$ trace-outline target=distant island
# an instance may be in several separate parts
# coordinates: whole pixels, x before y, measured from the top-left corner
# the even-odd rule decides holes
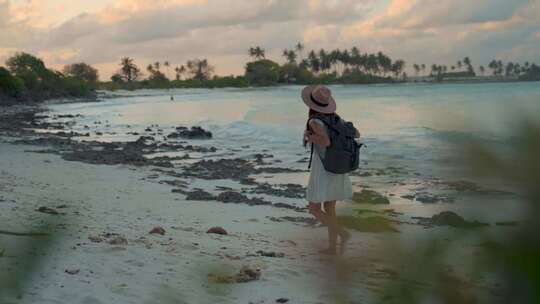
[[[15,103],[23,101],[40,101],[53,98],[86,98],[95,96],[95,90],[126,90],[149,89],[244,87],[295,84],[299,85],[316,84],[363,84],[417,82],[467,82],[490,81],[540,81],[540,66],[526,62],[522,64],[510,62],[504,63],[500,60],[492,60],[487,67],[479,66],[476,70],[468,56],[450,66],[433,64],[428,67],[424,64],[412,64],[413,75],[409,75],[405,72],[406,62],[401,59],[394,60],[382,52],[372,53],[361,53],[357,47],[347,50],[313,50],[306,52],[303,44],[299,43],[292,48],[283,50],[284,63],[280,64],[267,58],[264,49],[259,46],[249,48],[247,53],[253,61],[246,62],[244,75],[219,76],[214,74],[214,68],[207,59],[190,59],[184,64],[175,66],[168,61],[156,62],[147,66],[144,72],[131,57],[123,57],[119,64],[119,70],[107,81],[99,81],[98,70],[86,63],[76,63],[65,66],[62,71],[56,71],[46,67],[42,60],[30,54],[21,52],[14,55],[6,60],[5,67],[0,67],[0,103]]]

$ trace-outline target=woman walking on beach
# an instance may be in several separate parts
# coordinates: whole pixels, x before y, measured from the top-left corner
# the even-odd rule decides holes
[[[337,238],[340,237],[340,253],[343,254],[346,243],[350,237],[350,233],[348,232],[338,223],[335,210],[336,205],[336,201],[350,199],[352,196],[352,186],[348,174],[337,174],[329,172],[326,170],[321,159],[323,159],[327,149],[331,144],[328,128],[324,121],[331,121],[331,119],[336,119],[342,121],[336,113],[336,103],[332,96],[329,88],[321,85],[305,87],[302,92],[302,98],[304,102],[309,108],[309,115],[307,125],[304,134],[304,145],[311,143],[313,148],[310,163],[310,174],[307,188],[306,197],[309,203],[308,207],[311,214],[328,228],[329,248],[319,251],[320,253],[333,255],[337,254]],[[354,135],[357,139],[361,134],[354,128]]]

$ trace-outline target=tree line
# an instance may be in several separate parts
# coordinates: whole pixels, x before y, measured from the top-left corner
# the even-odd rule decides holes
[[[282,50],[282,64],[267,58],[265,49],[259,46],[250,47],[246,53],[252,59],[245,64],[245,73],[240,76],[218,76],[214,74],[215,69],[208,59],[191,59],[183,64],[175,65],[167,61],[157,61],[146,66],[144,70],[130,57],[121,58],[118,69],[108,81],[100,82],[98,70],[84,62],[66,65],[61,72],[47,68],[42,60],[28,53],[17,53],[6,60],[5,67],[0,67],[0,100],[39,100],[63,97],[83,97],[92,95],[96,89],[136,89],[147,88],[228,87],[267,86],[282,84],[338,84],[390,83],[406,81],[409,77],[405,71],[406,63],[401,59],[395,60],[382,52],[373,53],[361,52],[359,48],[327,50],[323,49],[307,51],[302,43],[298,43],[292,47]],[[458,77],[472,78],[477,76],[477,72],[468,56],[449,66],[433,64],[429,67],[424,64],[413,63],[412,68],[415,76],[428,76],[438,81]],[[522,64],[493,59],[486,67],[480,65],[477,70],[483,77],[489,70],[492,76],[524,80],[540,80],[540,67],[533,63],[526,62]]]
[[[0,66],[0,103],[5,102],[11,102],[20,100],[39,101],[53,98],[76,97],[87,97],[93,95],[98,83],[98,71],[89,65],[84,63],[78,63],[65,66],[62,72],[47,68],[42,60],[32,55],[25,53],[18,53],[6,60],[6,68]]]

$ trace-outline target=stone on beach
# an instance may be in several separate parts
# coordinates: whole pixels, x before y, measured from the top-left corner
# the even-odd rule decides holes
[[[488,224],[484,224],[477,221],[467,221],[462,217],[455,213],[450,211],[444,211],[440,213],[432,216],[431,220],[432,220],[433,225],[440,226],[448,226],[462,228],[468,228],[485,226]]]
[[[209,229],[208,229],[206,233],[218,234],[222,235],[226,235],[228,234],[227,232],[224,228],[220,227],[213,227]]]
[[[226,203],[244,203],[250,205],[271,205],[272,203],[268,201],[266,201],[260,198],[249,198],[246,196],[240,193],[232,191],[226,191],[219,194],[216,199],[221,202]]]
[[[157,226],[153,228],[149,233],[150,234],[156,234],[165,235],[166,232],[164,228],[159,226]]]
[[[196,190],[191,192],[187,192],[186,199],[186,200],[191,201],[205,201],[216,200],[216,197],[210,193],[206,191],[199,189]]]
[[[417,219],[419,224],[427,227],[436,226],[447,226],[457,228],[475,228],[487,226],[490,224],[483,223],[476,221],[468,221],[459,215],[454,212],[450,211],[444,211],[434,215],[430,218],[420,217],[413,217],[413,219]]]
[[[212,133],[203,129],[203,128],[196,126],[195,126],[190,129],[189,129],[185,127],[178,127],[176,128],[176,132],[174,132],[168,135],[167,138],[177,138],[198,139],[211,139],[212,137]]]
[[[112,245],[116,245],[123,246],[128,245],[128,243],[127,239],[121,236],[117,236],[109,241],[109,244]]]
[[[98,236],[92,235],[91,235],[87,238],[91,241],[95,243],[101,243],[103,240],[104,239]]]
[[[62,213],[60,213],[56,210],[52,208],[44,206],[40,207],[39,207],[36,211],[47,214],[54,215],[59,215]]]
[[[243,266],[236,275],[230,275],[208,274],[208,278],[209,282],[214,283],[224,284],[239,283],[243,283],[252,281],[260,279],[261,273],[260,268],[254,268],[247,266]]]
[[[255,252],[261,256],[268,257],[284,257],[285,255],[284,253],[269,251],[257,250],[259,251]]]
[[[66,268],[65,273],[72,275],[75,275],[79,273],[80,271],[80,269],[67,269]]]

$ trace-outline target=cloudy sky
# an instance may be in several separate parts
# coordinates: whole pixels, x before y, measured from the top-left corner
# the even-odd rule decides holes
[[[102,79],[108,78],[118,67],[119,58],[130,55],[142,67],[157,60],[180,64],[191,58],[208,58],[220,75],[242,73],[244,64],[248,60],[247,48],[258,45],[266,49],[269,58],[282,62],[280,55],[283,48],[291,48],[299,41],[305,44],[307,49],[357,47],[363,52],[383,51],[394,58],[401,58],[410,63],[436,63],[450,65],[467,55],[477,64],[487,64],[493,57],[501,60],[540,62],[540,0],[151,0],[0,0],[0,65],[10,55],[17,51],[25,51],[41,56],[49,66],[59,68],[68,63],[83,61],[98,67]]]

